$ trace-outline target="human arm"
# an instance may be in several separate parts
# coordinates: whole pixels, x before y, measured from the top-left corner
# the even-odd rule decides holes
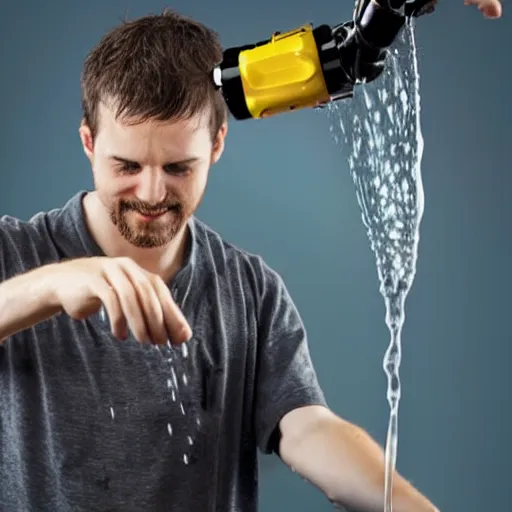
[[[150,341],[157,344],[164,344],[168,341],[179,343],[187,341],[191,335],[190,327],[175,303],[168,288],[159,276],[146,272],[129,258],[81,258],[60,263],[49,264],[0,282],[0,342],[17,333],[62,312],[77,320],[82,320],[98,312],[103,304],[109,318],[113,334],[120,339],[127,338],[128,328],[139,342]]]
[[[52,317],[61,311],[61,307],[56,300],[52,292],[51,273],[47,267],[41,267],[11,278],[0,284],[0,343],[2,343],[10,336],[31,327]]]
[[[305,327],[281,277],[267,270],[263,279],[259,315],[259,354],[255,410],[255,426],[258,443],[264,453],[275,452],[295,471],[321,490],[333,502],[356,512],[382,512],[384,504],[384,458],[382,450],[363,430],[339,418],[329,410],[320,387],[310,355]],[[432,504],[401,477],[397,474],[394,484],[394,504],[396,512],[438,512]]]
[[[316,373],[311,361],[306,331],[298,311],[281,277],[261,261],[256,267],[259,282],[258,329],[257,367],[253,418],[257,444],[264,454],[279,453],[279,441],[280,435],[279,422],[287,413],[301,407],[313,405],[326,406],[325,398],[319,385]]]
[[[283,461],[303,477],[318,488],[335,504],[359,512],[382,512],[384,502],[384,452],[375,441],[363,430],[357,426],[340,418],[327,408],[313,406],[295,409],[284,416],[280,422],[280,455]],[[438,512],[437,508],[425,497],[399,474],[395,471],[393,493],[393,507],[395,512]]]

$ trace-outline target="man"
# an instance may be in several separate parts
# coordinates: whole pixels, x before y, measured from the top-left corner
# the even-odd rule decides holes
[[[0,506],[5,512],[255,511],[257,507],[257,449],[275,453],[319,489],[334,503],[363,511],[382,511],[384,466],[382,450],[359,428],[336,416],[327,407],[310,359],[304,326],[280,276],[261,259],[228,243],[194,216],[205,191],[209,170],[222,156],[227,129],[225,104],[209,80],[209,72],[223,55],[216,35],[202,25],[172,12],[127,23],[107,34],[86,59],[82,80],[84,118],[79,130],[83,147],[92,167],[95,191],[78,193],[62,208],[39,214],[26,223],[8,216],[0,219],[0,442]],[[394,486],[395,512],[435,512],[435,507],[398,474]]]

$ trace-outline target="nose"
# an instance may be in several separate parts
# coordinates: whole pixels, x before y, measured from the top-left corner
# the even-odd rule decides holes
[[[165,177],[162,172],[157,169],[146,169],[141,173],[139,174],[140,180],[137,187],[137,195],[138,199],[148,204],[156,205],[164,201],[166,197],[167,193],[165,181]]]

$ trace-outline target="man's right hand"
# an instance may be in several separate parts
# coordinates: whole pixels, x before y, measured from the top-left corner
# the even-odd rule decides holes
[[[96,313],[104,306],[109,319],[113,335],[120,339],[127,339],[129,330],[139,342],[150,342],[156,344],[181,343],[189,340],[192,334],[191,329],[182,313],[173,299],[170,290],[160,277],[143,269],[132,260],[128,258],[93,257],[73,260],[52,265],[44,270],[50,273],[49,282],[52,289],[51,300],[73,319],[82,320]]]

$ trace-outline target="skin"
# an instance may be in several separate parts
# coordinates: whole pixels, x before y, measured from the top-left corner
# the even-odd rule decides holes
[[[100,128],[94,140],[89,127],[82,123],[79,131],[83,149],[91,164],[95,188],[94,192],[86,196],[84,207],[87,220],[91,233],[105,253],[109,257],[128,256],[145,269],[169,279],[181,262],[180,256],[186,237],[186,222],[199,206],[205,193],[210,167],[219,160],[224,149],[227,125],[223,125],[213,141],[206,113],[190,119],[163,122],[151,120],[136,124],[131,120],[116,119],[113,109],[102,103],[99,109]],[[166,212],[160,216],[149,219],[141,215],[156,214]]]
[[[476,6],[482,13],[486,18],[493,19],[499,19],[502,15],[502,3],[498,0],[465,0],[464,3],[467,6]]]

